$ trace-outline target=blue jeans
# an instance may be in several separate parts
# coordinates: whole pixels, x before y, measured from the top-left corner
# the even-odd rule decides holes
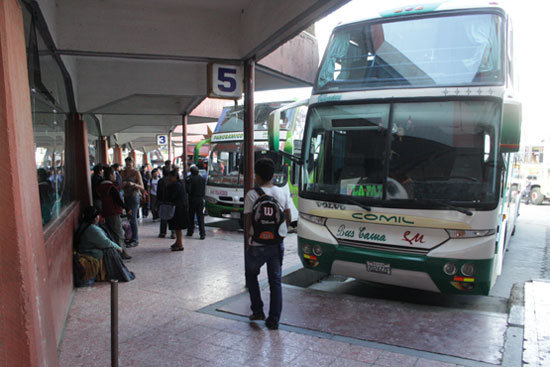
[[[258,280],[258,276],[263,265],[267,264],[268,279],[270,287],[270,301],[269,318],[278,322],[280,318],[282,307],[282,303],[281,268],[284,245],[278,246],[247,246],[245,257],[245,271],[246,283],[249,291],[251,302],[251,309],[254,314],[263,313],[263,305]]]
[[[132,241],[138,241],[138,226],[137,219],[140,201],[139,195],[133,195],[125,197],[125,204],[127,212],[131,210],[131,215],[128,216],[129,221],[132,233]]]

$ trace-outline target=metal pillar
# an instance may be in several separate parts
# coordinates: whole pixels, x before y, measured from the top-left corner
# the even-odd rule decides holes
[[[100,136],[98,140],[99,158],[99,162],[105,165],[109,165],[108,158],[108,147],[107,140],[105,136]]]
[[[244,196],[246,196],[247,192],[253,188],[254,184],[254,175],[253,171],[254,165],[254,103],[255,77],[255,59],[248,59],[245,64],[244,83],[244,122],[243,126],[244,138],[244,147],[243,151],[244,155]],[[245,224],[245,239],[247,239],[249,235]]]
[[[172,131],[170,130],[168,134],[168,161],[169,159],[171,163],[173,163],[172,161],[173,157],[172,150]]]
[[[132,158],[134,162],[134,163],[137,167],[136,157],[136,153],[134,149],[133,149],[129,152],[128,156]]]
[[[113,280],[112,278],[111,283],[111,367],[119,367],[118,354],[118,280]]]
[[[187,132],[188,116],[189,115],[186,114],[182,115],[182,146],[183,150],[181,160],[182,158],[183,164],[183,168],[184,178],[186,175],[188,170],[187,163]]]

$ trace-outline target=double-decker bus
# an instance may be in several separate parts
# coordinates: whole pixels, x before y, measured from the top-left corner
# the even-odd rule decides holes
[[[510,18],[502,8],[491,3],[477,7],[461,8],[461,2],[444,2],[439,4],[418,5],[386,11],[380,17],[338,26],[334,30],[319,69],[308,110],[301,154],[293,158],[302,165],[300,177],[298,239],[299,255],[305,267],[326,273],[342,275],[362,280],[444,293],[488,294],[501,270],[507,241],[513,230],[519,197],[510,187],[512,165],[511,154],[519,149],[521,122],[521,104],[516,101],[513,65],[512,30]]]
[[[244,203],[243,187],[244,183],[242,159],[243,139],[243,105],[224,108],[210,141],[210,151],[208,163],[206,194],[206,209],[209,216],[238,219],[242,227],[242,214]],[[254,161],[265,156],[274,160],[276,168],[273,183],[288,190],[290,185],[297,182],[295,166],[289,177],[289,166],[280,156],[269,149],[268,136],[268,126],[277,123],[277,139],[282,147],[286,147],[287,137],[293,137],[295,131],[303,132],[305,117],[302,105],[306,105],[307,100],[297,107],[287,102],[275,102],[255,104]],[[297,222],[298,212],[294,204],[291,208],[292,220]],[[300,113],[293,113],[296,109]],[[276,114],[271,115],[275,110]]]

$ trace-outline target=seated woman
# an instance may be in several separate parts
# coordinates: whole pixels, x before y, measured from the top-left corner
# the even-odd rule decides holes
[[[78,244],[77,250],[79,254],[89,256],[94,258],[100,262],[100,266],[98,280],[103,280],[116,279],[120,281],[129,281],[135,278],[134,274],[126,268],[120,255],[123,249],[109,238],[106,232],[98,225],[99,221],[99,210],[91,205],[83,211],[82,222],[76,234],[76,240]]]

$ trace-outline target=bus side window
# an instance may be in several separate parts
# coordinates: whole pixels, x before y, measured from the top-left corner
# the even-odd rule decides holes
[[[296,180],[297,176],[297,170],[296,163],[292,162],[294,163],[291,163],[290,174],[290,181],[292,185],[296,185],[297,184]]]

